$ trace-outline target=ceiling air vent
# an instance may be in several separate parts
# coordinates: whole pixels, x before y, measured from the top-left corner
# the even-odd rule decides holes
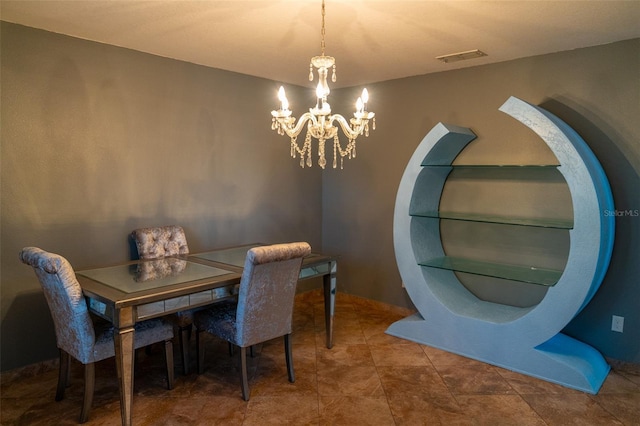
[[[487,56],[487,54],[477,49],[471,50],[457,53],[449,54],[436,57],[439,60],[445,63],[449,63],[454,62],[476,58],[480,57]]]

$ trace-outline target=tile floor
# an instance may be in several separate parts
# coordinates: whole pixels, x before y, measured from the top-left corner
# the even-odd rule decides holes
[[[139,351],[136,371],[133,423],[137,425],[454,425],[640,425],[640,366],[627,364],[614,367],[598,395],[591,395],[545,382],[432,348],[389,336],[384,333],[389,324],[405,316],[409,312],[338,293],[336,311],[334,348],[325,348],[323,301],[319,290],[297,295],[294,317],[294,357],[296,381],[293,385],[287,379],[282,340],[278,339],[256,348],[255,357],[249,359],[251,395],[249,403],[242,400],[237,369],[239,350],[233,358],[229,356],[226,344],[208,336],[206,343],[206,370],[204,374],[182,375],[179,355],[176,349],[176,383],[172,392],[165,389],[162,349],[157,346],[150,355]],[[82,368],[74,362],[72,382],[63,401],[54,402],[57,373],[51,364],[37,373],[16,380],[3,373],[0,424],[5,425],[52,425],[75,424],[79,415],[82,393]],[[96,369],[96,392],[88,425],[120,425],[118,389],[113,360],[100,362]]]

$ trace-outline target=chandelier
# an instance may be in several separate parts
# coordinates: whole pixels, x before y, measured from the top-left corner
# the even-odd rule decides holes
[[[312,137],[318,140],[318,164],[323,170],[326,166],[325,149],[325,141],[333,139],[333,168],[337,168],[337,158],[340,154],[340,164],[342,169],[344,157],[356,157],[356,138],[363,133],[367,138],[369,134],[369,120],[372,119],[372,127],[375,131],[375,113],[367,111],[368,93],[366,87],[357,101],[354,116],[349,121],[339,114],[332,114],[330,104],[326,101],[330,91],[327,81],[328,70],[332,67],[332,82],[336,82],[336,72],[335,57],[325,56],[325,5],[323,0],[322,5],[321,55],[311,58],[309,70],[309,80],[313,81],[313,68],[317,68],[318,80],[316,91],[317,104],[301,116],[297,122],[291,110],[283,87],[279,88],[278,97],[280,104],[280,109],[272,111],[272,130],[276,130],[281,135],[286,134],[291,140],[291,155],[294,159],[300,154],[300,167],[312,167],[311,153],[312,149]],[[338,135],[338,128],[337,123],[349,141],[344,149],[340,143]],[[302,147],[298,144],[297,139],[306,123],[307,131]]]

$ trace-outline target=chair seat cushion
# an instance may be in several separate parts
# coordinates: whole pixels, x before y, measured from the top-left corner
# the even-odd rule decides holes
[[[197,329],[206,331],[230,342],[236,344],[236,320],[237,300],[217,303],[206,309],[194,313],[194,323]]]
[[[134,348],[136,349],[147,346],[153,343],[169,340],[173,338],[173,326],[161,319],[153,319],[136,323],[135,327]],[[100,318],[92,317],[94,321],[95,338],[95,342],[93,354],[93,359],[87,360],[78,360],[84,363],[95,362],[111,357],[115,355],[114,342],[114,328],[111,323]]]

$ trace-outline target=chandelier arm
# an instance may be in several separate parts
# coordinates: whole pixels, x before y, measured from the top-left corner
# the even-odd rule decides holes
[[[332,123],[335,121],[337,121],[345,134],[350,140],[356,139],[361,133],[362,129],[366,123],[366,121],[362,121],[362,123],[355,128],[357,129],[352,129],[350,125],[347,121],[342,115],[338,114],[334,114],[329,117],[330,122]]]
[[[311,113],[307,112],[307,113],[302,114],[296,124],[292,127],[283,123],[282,128],[289,137],[293,138],[299,135],[307,122],[311,120],[314,126],[318,123],[315,118]]]

